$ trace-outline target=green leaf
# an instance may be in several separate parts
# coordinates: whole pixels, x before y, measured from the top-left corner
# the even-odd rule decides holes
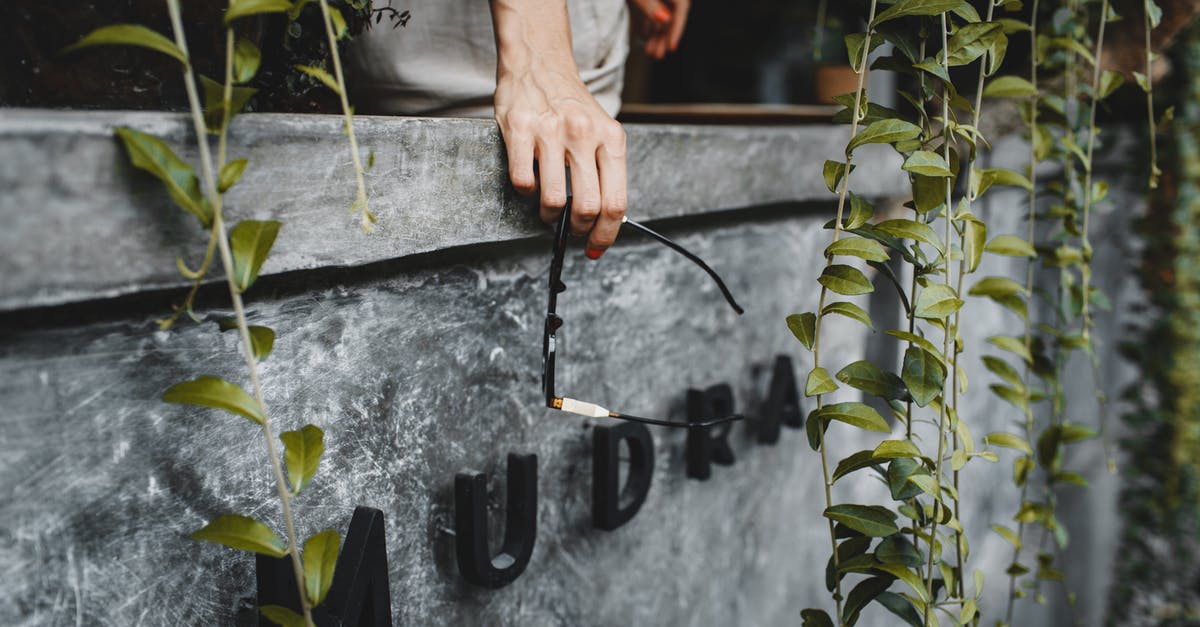
[[[1033,449],[1025,439],[1013,434],[1002,432],[996,432],[985,436],[984,441],[989,444],[1018,450],[1028,455],[1033,455]]]
[[[836,374],[837,379],[850,386],[886,400],[908,400],[908,395],[907,389],[901,379],[893,373],[884,371],[868,361],[862,360],[849,364]]]
[[[823,168],[823,176],[828,189],[832,193],[838,193],[839,184],[845,174],[846,166],[844,162],[825,160]],[[852,173],[856,166],[852,165],[850,170]]]
[[[284,432],[279,436],[285,447],[285,464],[288,481],[292,488],[293,494],[299,494],[309,483],[317,470],[324,451],[323,431],[310,423],[299,430]]]
[[[859,470],[870,467],[878,466],[881,462],[880,460],[875,458],[872,450],[864,450],[855,453],[839,461],[832,475],[832,481],[836,482],[840,478]]]
[[[898,617],[912,627],[924,627],[925,623],[921,615],[909,600],[899,594],[885,591],[877,596],[875,601],[881,605],[890,612]]]
[[[847,153],[860,146],[875,143],[893,143],[912,139],[918,137],[921,132],[920,127],[909,122],[897,119],[884,119],[869,124],[850,141],[847,148]]]
[[[336,93],[340,94],[341,90],[338,86],[336,79],[323,69],[318,67],[303,65],[295,65],[296,69],[320,81],[327,87]]]
[[[248,327],[253,353],[255,360],[260,362],[266,359],[271,352],[275,338],[275,332],[269,327],[252,325]],[[225,331],[236,330],[238,327],[235,318],[222,318],[217,321],[220,331]]]
[[[256,14],[280,12],[289,12],[293,7],[290,0],[230,0],[224,19],[226,25],[237,19]]]
[[[912,185],[915,211],[923,215],[944,205],[946,201],[946,188],[945,181],[935,178],[918,176],[913,178]]]
[[[892,498],[896,500],[906,500],[918,495],[924,491],[922,487],[911,479],[915,476],[923,476],[928,478],[929,472],[918,460],[911,458],[895,458],[889,463],[886,475],[886,479]]]
[[[864,199],[852,192],[848,194],[850,205],[850,216],[844,220],[844,229],[849,230],[857,229],[867,223],[874,215],[874,207]]]
[[[243,416],[261,425],[265,424],[265,416],[261,407],[254,398],[237,386],[217,377],[206,375],[174,385],[163,394],[163,400],[172,403],[188,404],[224,410]]]
[[[940,252],[944,250],[942,242],[932,228],[925,224],[910,219],[892,219],[877,223],[876,228],[888,234],[898,238],[915,240],[928,244]]]
[[[825,256],[853,256],[869,261],[886,261],[890,259],[890,255],[884,246],[875,240],[859,237],[844,237],[830,244],[825,250]]]
[[[248,163],[248,159],[242,158],[227,163],[221,168],[218,179],[218,191],[224,193],[239,181]]]
[[[1006,256],[1033,258],[1037,256],[1036,250],[1029,242],[1019,237],[1011,235],[1000,235],[993,239],[985,248],[986,251],[994,254]]]
[[[303,558],[303,569],[306,595],[313,607],[319,606],[325,598],[331,585],[338,556],[341,546],[341,539],[337,531],[330,529],[326,529],[313,535],[304,543]]]
[[[963,301],[958,298],[953,288],[943,284],[933,284],[920,291],[914,309],[914,315],[919,318],[932,319],[941,319],[951,315],[963,306]]]
[[[884,539],[880,542],[874,554],[877,560],[883,563],[899,564],[911,567],[920,566],[924,561],[920,551],[909,539],[902,534],[897,534]]]
[[[252,351],[256,361],[260,362],[266,359],[272,350],[275,339],[275,333],[271,328],[263,326],[249,326],[248,330],[251,339]]]
[[[828,421],[819,416],[817,410],[814,409],[808,416],[805,426],[806,436],[811,449],[815,451],[819,450],[821,445],[824,433],[828,426]]]
[[[306,623],[303,617],[299,614],[288,608],[277,605],[268,605],[258,608],[263,616],[274,623],[283,627],[306,627]]]
[[[1022,174],[1011,170],[1000,168],[978,170],[973,168],[971,175],[971,193],[973,198],[977,198],[983,195],[992,185],[1003,185],[1020,187],[1028,191],[1032,190],[1032,182]]]
[[[277,534],[264,524],[252,518],[235,514],[227,514],[219,517],[201,529],[191,534],[191,539],[217,543],[234,549],[247,551],[278,558],[284,556],[287,552],[286,544]]]
[[[845,402],[824,406],[819,412],[820,417],[827,420],[836,420],[866,430],[888,433],[890,429],[885,421],[876,410],[860,402]]]
[[[1007,336],[993,336],[986,341],[1001,349],[1012,353],[1022,358],[1026,363],[1031,364],[1033,363],[1032,355],[1026,347],[1023,340],[1018,338]]]
[[[839,388],[824,368],[819,367],[811,370],[807,377],[805,389],[805,395],[809,397],[830,393],[835,391]]]
[[[987,229],[985,222],[974,219],[964,221],[963,230],[964,255],[967,261],[967,273],[975,272],[981,262],[986,243]]]
[[[908,157],[902,166],[904,170],[920,175],[932,177],[952,177],[953,175],[948,164],[942,156],[930,151],[918,150]]]
[[[347,32],[347,25],[344,18],[339,10],[331,6],[328,8],[330,20],[334,28],[335,38],[339,40],[343,39]]]
[[[978,282],[969,290],[968,294],[974,296],[996,297],[1001,296],[1007,296],[1025,293],[1024,286],[1011,279],[1003,277],[986,277]]]
[[[115,132],[122,141],[133,165],[152,174],[164,184],[170,197],[179,207],[195,216],[205,228],[210,227],[213,218],[212,209],[200,190],[199,181],[193,168],[181,159],[161,140],[151,135],[125,127],[116,128]]]
[[[873,450],[872,457],[879,459],[888,459],[904,457],[909,458],[921,457],[921,453],[911,441],[907,440],[884,440]]]
[[[277,221],[242,220],[230,231],[229,238],[234,266],[234,282],[238,289],[243,292],[253,284],[277,236],[281,223]]]
[[[890,577],[870,577],[858,583],[848,594],[843,609],[843,624],[850,626],[854,625],[858,619],[860,612],[864,608],[882,592],[886,590],[894,580]]]
[[[234,53],[234,83],[246,83],[254,78],[261,64],[261,53],[258,47],[248,39],[242,37],[237,40]]]
[[[210,132],[216,134],[224,123],[225,114],[224,85],[202,75],[199,78],[204,96],[205,122]],[[251,98],[258,90],[247,87],[231,87],[229,112],[231,117],[243,110]]]
[[[900,531],[894,522],[896,514],[885,507],[850,504],[841,504],[827,508],[824,512],[825,517],[842,524],[869,537],[887,537]]]
[[[885,563],[876,565],[873,569],[887,573],[906,583],[917,595],[918,599],[924,602],[928,601],[928,593],[921,577],[916,574],[907,567],[897,564],[889,564]]]
[[[1091,428],[1081,425],[1068,423],[1061,426],[1060,438],[1063,443],[1072,443],[1097,437],[1099,435],[1097,431]]]
[[[991,525],[991,528],[998,534],[1019,550],[1022,546],[1022,542],[1019,536],[1013,531],[1006,527],[999,525]]]
[[[1082,487],[1086,487],[1090,484],[1083,476],[1078,473],[1070,471],[1060,471],[1055,473],[1052,478],[1052,481],[1056,483],[1066,483]]]
[[[170,56],[185,64],[188,62],[186,55],[173,42],[163,35],[144,26],[133,24],[116,24],[98,28],[87,35],[74,44],[64,49],[63,53],[74,51],[86,47],[106,45],[129,45],[147,48]]]
[[[802,624],[801,627],[834,627],[833,621],[825,610],[808,608],[801,611]]]
[[[1144,6],[1146,13],[1146,18],[1149,22],[1152,29],[1158,27],[1161,22],[1163,13],[1161,8],[1158,5],[1155,0],[1146,0]]]
[[[830,314],[838,314],[857,321],[874,330],[873,325],[867,312],[859,306],[849,302],[834,302],[827,305],[822,311],[822,316]]]
[[[1098,96],[1101,100],[1106,98],[1118,89],[1124,82],[1125,78],[1122,73],[1110,70],[1104,70],[1101,77]]]
[[[954,10],[963,4],[963,0],[901,0],[879,14],[872,23],[872,27],[897,18],[916,15],[937,15],[941,13]]]
[[[918,346],[909,346],[906,350],[903,358],[902,379],[910,393],[913,400],[919,407],[925,407],[943,392],[945,376],[945,370],[937,358]]]
[[[948,86],[954,86],[945,67],[940,60],[929,57],[920,62],[913,65],[914,68],[926,72],[939,79]]]
[[[988,370],[998,376],[1006,382],[1014,386],[1024,387],[1024,384],[1018,371],[1006,362],[994,356],[986,355],[981,359]]]
[[[786,319],[787,325],[793,334],[808,350],[812,349],[815,336],[815,325],[816,315],[810,312],[789,315]]]
[[[869,279],[859,270],[851,266],[839,264],[834,264],[826,267],[816,281],[833,292],[844,295],[859,295],[873,292],[873,287]]]
[[[1152,86],[1150,80],[1145,74],[1136,71],[1133,72],[1136,82],[1143,92],[1148,94],[1152,92]]]
[[[1004,37],[1003,28],[1000,24],[988,22],[966,24],[957,29],[947,42],[948,62],[949,66],[959,66],[971,63],[993,48],[999,39]]]
[[[918,335],[898,330],[888,330],[888,334],[916,345],[920,347],[933,356],[945,367],[947,364],[942,352],[930,341]]]
[[[993,79],[986,84],[983,95],[990,98],[1019,98],[1037,95],[1038,90],[1031,82],[1024,78],[1016,76],[1001,76]]]

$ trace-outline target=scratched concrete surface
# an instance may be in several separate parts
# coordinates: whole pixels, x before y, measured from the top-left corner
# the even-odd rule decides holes
[[[683,434],[655,429],[657,461],[649,498],[634,520],[612,533],[590,528],[590,422],[547,411],[539,403],[540,347],[549,241],[520,210],[486,204],[465,239],[424,238],[411,205],[377,193],[384,233],[363,237],[332,208],[312,206],[296,189],[269,210],[290,220],[278,242],[282,264],[247,295],[253,321],[278,330],[274,354],[262,365],[268,408],[280,430],[315,422],[327,431],[327,453],[314,485],[296,501],[301,534],[345,526],[355,505],[375,506],[386,513],[393,613],[399,625],[796,625],[801,608],[830,605],[822,580],[828,548],[819,460],[798,431],[785,429],[778,445],[758,446],[748,424],[734,429],[735,466],[717,467],[707,483],[684,478]],[[152,291],[169,284],[172,258],[185,240],[202,247],[184,220],[169,229],[152,221],[133,242],[112,234],[87,241],[76,227],[36,231],[45,242],[7,230],[2,237],[35,259],[37,246],[74,251],[101,264],[82,274],[65,262],[51,272],[63,280],[40,293],[31,267],[18,260],[0,296],[10,310],[0,322],[0,625],[252,624],[254,616],[253,558],[186,537],[222,512],[243,512],[277,525],[279,516],[259,434],[246,420],[158,401],[169,384],[207,372],[244,383],[234,337],[207,323],[158,333],[153,323],[179,291]],[[629,412],[682,419],[684,389],[728,381],[740,408],[753,416],[765,393],[774,354],[791,354],[801,380],[811,362],[781,322],[787,314],[814,309],[829,205],[752,206],[815,199],[815,192],[779,185],[768,199],[742,188],[759,182],[737,167],[692,184],[680,204],[656,214],[661,227],[718,268],[748,312],[738,319],[698,269],[659,244],[628,236],[598,264],[575,254],[567,261],[559,388]],[[527,572],[508,588],[488,592],[461,581],[453,562],[453,475],[466,468],[488,471],[501,492],[505,454],[512,451],[539,455],[538,540]],[[1015,512],[1016,493],[981,464],[967,469],[964,513],[976,568],[999,574],[1009,558],[1006,544],[986,528]],[[1112,488],[1100,483],[1072,507],[1069,524],[1094,523],[1072,548],[1083,605],[1102,598],[1113,528]],[[858,358],[880,340],[859,325],[833,317],[822,347],[831,369]],[[1016,411],[976,392],[963,410],[977,436],[1011,426]],[[1097,246],[1098,275],[1110,292],[1128,293],[1130,251]],[[968,343],[1015,328],[1009,313],[972,299]],[[998,232],[1021,232],[1020,195],[998,193],[983,207]],[[884,499],[882,488],[865,476],[835,486],[839,503]],[[130,194],[137,211],[113,210],[130,225],[155,202],[156,187],[140,184],[104,193]],[[873,446],[880,437],[834,425],[835,457]],[[442,226],[462,203],[425,191],[423,217]],[[1129,214],[1109,209],[1097,217],[1106,242],[1117,241]],[[1058,607],[1025,611],[1017,625],[1065,625]],[[322,174],[310,182],[314,199],[342,194],[346,181]],[[992,574],[985,597],[988,622],[997,616],[1006,582]],[[219,287],[203,292],[199,310],[213,318],[228,314]],[[690,152],[704,154],[705,130],[661,128],[662,138],[690,134]],[[1103,353],[1105,383],[1126,378],[1108,342]],[[826,155],[807,152],[782,170],[810,173]],[[981,390],[989,380],[975,356],[965,360],[972,386]],[[872,605],[859,625],[893,626],[894,618]],[[1021,275],[1024,266],[991,259],[981,272]],[[678,152],[664,140],[640,157],[647,164]],[[739,163],[728,143],[701,159]],[[44,181],[68,179],[67,160],[51,168]],[[1019,159],[1019,145],[1002,144],[997,159]],[[411,167],[448,176],[451,162]],[[630,194],[670,194],[641,182]],[[499,522],[504,500],[498,493],[488,505]],[[18,214],[6,193],[0,216]],[[500,193],[481,184],[479,203]],[[417,160],[380,150],[380,160]],[[1089,399],[1093,388],[1081,382],[1075,393]],[[278,133],[288,121],[263,117]],[[861,177],[888,193],[882,177]],[[378,133],[402,134],[381,120]],[[235,215],[261,214],[235,203]]]

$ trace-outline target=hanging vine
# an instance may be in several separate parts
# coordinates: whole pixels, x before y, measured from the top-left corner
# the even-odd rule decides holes
[[[254,90],[244,86],[255,77],[263,54],[250,40],[236,36],[236,24],[243,18],[271,13],[288,13],[294,19],[307,0],[231,0],[225,14],[225,63],[222,83],[193,73],[178,0],[166,0],[174,41],[141,25],[123,24],[101,27],[70,48],[75,49],[98,45],[134,45],[164,53],[179,60],[199,154],[200,175],[161,139],[130,128],[116,129],[133,165],[161,179],[174,203],[197,219],[208,232],[206,252],[196,271],[177,261],[180,273],[193,282],[183,302],[170,317],[158,322],[161,329],[170,328],[183,313],[201,322],[193,312],[194,297],[216,258],[220,261],[235,316],[217,321],[219,331],[236,330],[240,340],[251,391],[219,377],[206,375],[174,385],[163,394],[164,401],[223,410],[245,418],[259,426],[281,509],[283,539],[265,523],[241,514],[223,514],[192,534],[193,538],[273,557],[290,557],[297,588],[299,610],[273,605],[259,608],[265,617],[283,626],[313,625],[312,608],[321,604],[330,588],[342,540],[336,530],[326,529],[301,542],[296,533],[293,500],[312,482],[324,451],[324,432],[313,424],[277,436],[285,449],[281,457],[268,411],[257,365],[271,353],[277,335],[271,328],[248,323],[242,295],[253,285],[282,225],[279,221],[242,220],[227,230],[223,209],[226,194],[240,179],[248,167],[247,158],[228,160],[228,133],[232,117],[244,108]],[[366,205],[365,186],[336,43],[347,31],[340,13],[320,0],[336,76],[335,80],[317,67],[306,70],[340,94],[359,187],[355,208],[362,212],[364,229],[374,220]],[[208,142],[207,134],[218,136],[215,160]]]

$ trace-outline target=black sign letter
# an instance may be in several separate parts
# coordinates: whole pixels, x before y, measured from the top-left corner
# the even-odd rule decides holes
[[[799,428],[803,426],[803,418],[801,414],[799,396],[793,365],[789,357],[784,355],[780,355],[776,358],[767,398],[761,409],[759,422],[757,426],[759,443],[772,444],[778,441],[781,423],[792,428]]]
[[[727,422],[714,427],[692,428],[687,429],[686,453],[687,477],[706,480],[711,476],[711,462],[729,466],[735,461],[732,449],[727,441],[733,423]],[[691,389],[687,390],[687,410],[689,422],[702,422],[728,416],[733,414],[733,396],[731,387],[727,384],[719,384],[710,387],[703,391]]]
[[[645,500],[649,490],[654,466],[654,444],[649,430],[642,424],[634,422],[623,422],[614,426],[598,426],[594,429],[593,444],[593,494],[592,509],[594,526],[611,532],[629,521],[638,511]],[[618,453],[622,439],[627,443],[630,455],[628,477],[623,491],[619,483],[619,466]],[[622,508],[620,504],[622,494],[632,498],[629,504]]]
[[[361,506],[356,508],[335,567],[334,578],[324,603],[311,611],[314,623],[321,626],[338,625],[365,627],[392,627],[390,599],[389,578],[383,513],[376,509]],[[256,562],[258,605],[279,605],[299,611],[299,600],[291,557],[275,558],[258,554]],[[273,622],[260,615],[258,623],[262,627],[274,626]]]
[[[487,475],[476,472],[464,472],[457,474],[455,482],[456,551],[459,570],[465,579],[474,584],[495,589],[509,584],[522,574],[530,559],[536,538],[537,488],[537,458],[534,454],[520,455],[510,453],[508,457],[506,521],[504,539],[500,552],[494,559],[488,546],[487,487]]]

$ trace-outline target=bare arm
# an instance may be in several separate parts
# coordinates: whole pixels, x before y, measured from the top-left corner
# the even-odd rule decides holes
[[[531,194],[540,191],[540,216],[549,223],[560,215],[566,199],[566,170],[569,166],[573,201],[571,219],[572,233],[588,236],[586,253],[595,260],[615,241],[626,207],[625,131],[597,102],[582,81],[573,57],[569,22],[565,0],[492,0],[491,4],[498,56],[495,116],[506,145],[511,182],[520,193]]]

